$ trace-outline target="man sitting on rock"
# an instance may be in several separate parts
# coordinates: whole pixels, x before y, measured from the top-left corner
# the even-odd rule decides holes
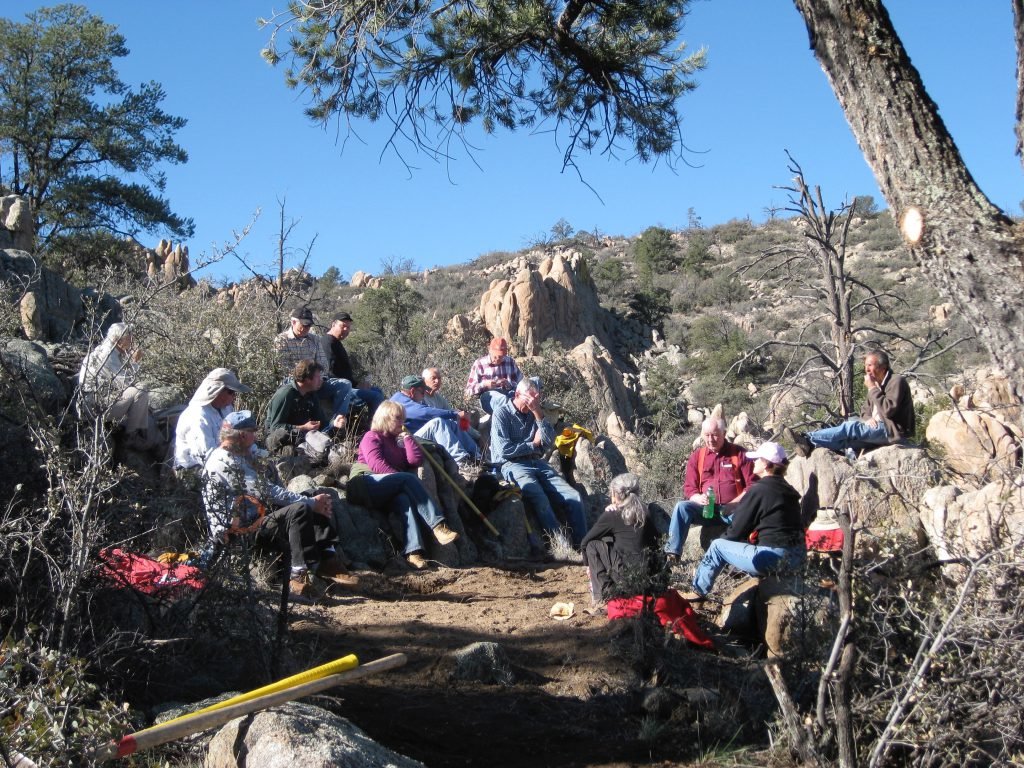
[[[465,389],[466,399],[478,397],[485,413],[492,414],[497,403],[510,398],[515,387],[522,379],[522,374],[515,362],[508,354],[508,343],[504,338],[496,337],[490,342],[488,354],[475,361],[471,369]]]
[[[113,323],[109,327],[103,340],[85,357],[78,375],[78,379],[83,405],[101,415],[104,422],[124,429],[125,444],[132,449],[147,451],[159,447],[160,441],[156,424],[149,407],[149,391],[137,385],[142,349],[135,346],[131,328],[126,323]]]
[[[319,337],[309,332],[314,322],[312,311],[306,305],[292,309],[289,329],[275,336],[274,344],[278,354],[280,367],[285,376],[289,375],[298,363],[303,360],[311,360],[317,363],[322,371],[327,371],[327,359]],[[352,382],[344,378],[323,378],[321,395],[332,400],[332,416],[347,415],[354,395]],[[284,383],[289,383],[285,378]]]
[[[892,373],[888,356],[884,351],[878,350],[866,354],[864,383],[867,390],[867,400],[862,408],[860,418],[852,417],[839,425],[803,434],[786,427],[783,432],[795,445],[800,456],[809,457],[814,448],[821,447],[839,453],[845,453],[852,458],[858,452],[873,449],[884,445],[904,443],[915,433],[915,412],[909,385],[903,377]]]
[[[460,423],[468,424],[468,415],[464,411],[431,407],[424,403],[426,388],[424,379],[412,373],[402,379],[400,391],[391,396],[391,401],[401,404],[405,410],[405,426],[419,438],[429,440],[443,447],[459,465],[480,460],[480,453],[478,447],[468,432],[460,427]]]
[[[202,381],[186,408],[181,414],[176,425],[174,451],[174,468],[179,477],[201,469],[209,453],[219,445],[221,427],[226,416],[233,412],[237,394],[251,392],[250,387],[244,385],[232,371],[226,368],[215,368]]]
[[[580,494],[570,485],[543,459],[543,453],[554,444],[554,429],[545,419],[539,392],[536,383],[524,378],[517,385],[511,398],[502,398],[495,406],[492,418],[491,451],[492,462],[499,465],[502,476],[519,487],[525,503],[536,515],[541,526],[552,536],[561,529],[551,502],[564,509],[566,521],[571,528],[572,542],[577,548],[588,530]]]
[[[326,333],[319,337],[326,360],[325,371],[330,379],[340,379],[352,382],[357,382],[351,359],[343,343],[350,333],[353,321],[350,313],[342,312],[334,316]],[[365,406],[370,417],[385,397],[384,392],[378,387],[367,384],[354,389],[354,394]],[[353,404],[356,407],[360,406],[358,402]]]
[[[244,410],[227,414],[221,428],[219,446],[211,452],[205,463],[203,496],[210,530],[210,546],[207,551],[207,557],[228,542],[230,537],[253,533],[256,542],[290,553],[290,589],[295,602],[310,602],[313,590],[308,576],[310,572],[327,581],[342,585],[355,584],[354,577],[344,575],[346,570],[336,551],[338,540],[334,521],[332,497],[325,493],[309,497],[287,490],[259,472],[251,459],[251,449],[255,442],[257,424],[252,412]]]
[[[320,391],[324,381],[321,364],[309,359],[298,361],[293,370],[291,377],[276,391],[270,402],[267,417],[267,430],[273,434],[268,437],[268,443],[298,445],[304,441],[308,433],[315,431],[328,432],[346,427],[347,416],[338,414],[328,421],[320,404]]]
[[[704,445],[692,453],[686,465],[683,488],[684,500],[677,503],[671,515],[668,540],[664,549],[669,556],[679,558],[692,525],[718,527],[722,533],[731,521],[731,516],[722,505],[735,503],[740,500],[754,481],[753,462],[748,459],[743,448],[725,439],[726,425],[724,420],[718,417],[709,417],[702,424],[701,436]],[[708,492],[712,488],[715,496],[715,508],[710,518],[705,518],[702,513],[709,500]]]

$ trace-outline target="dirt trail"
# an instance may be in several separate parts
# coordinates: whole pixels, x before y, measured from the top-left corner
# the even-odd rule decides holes
[[[404,668],[336,692],[336,697],[322,703],[360,726],[374,739],[429,766],[597,766],[673,764],[695,758],[695,740],[688,736],[699,713],[682,707],[667,717],[669,727],[661,728],[640,705],[657,677],[681,685],[701,685],[702,667],[721,665],[721,657],[688,648],[653,633],[656,663],[638,649],[635,622],[611,622],[583,611],[590,604],[585,571],[579,564],[517,564],[389,575],[361,574],[362,585],[319,606],[297,608],[291,626],[296,651],[309,659],[308,666],[352,652],[367,661],[399,651],[410,659]],[[450,653],[478,641],[499,642],[513,665],[515,681],[511,686],[453,680]],[[555,602],[574,602],[575,616],[562,622],[548,615]]]

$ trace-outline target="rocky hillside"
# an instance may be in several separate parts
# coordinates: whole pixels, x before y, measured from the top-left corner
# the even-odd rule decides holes
[[[782,729],[766,677],[752,664],[763,642],[785,661],[784,676],[810,723],[822,666],[829,657],[846,599],[855,604],[857,659],[849,701],[864,745],[898,730],[909,760],[957,723],[969,723],[941,745],[948,756],[984,743],[994,756],[1018,755],[1021,735],[1015,704],[1024,687],[1015,675],[992,676],[1020,649],[1021,602],[1016,596],[1024,515],[1020,478],[1020,397],[980,354],[969,333],[929,287],[900,244],[888,215],[862,203],[850,218],[824,221],[808,216],[672,232],[655,226],[633,239],[578,233],[513,254],[490,254],[466,265],[401,274],[314,277],[296,270],[221,287],[190,280],[187,248],[162,242],[152,249],[126,245],[119,264],[81,285],[33,258],[14,203],[7,204],[0,234],[1,332],[0,489],[8,500],[0,532],[0,630],[16,640],[8,654],[33,675],[0,677],[5,695],[26,718],[12,726],[21,746],[28,729],[49,733],[64,715],[49,706],[60,691],[86,734],[47,743],[78,757],[87,734],[102,738],[129,728],[118,702],[131,696],[136,720],[147,720],[168,701],[248,686],[356,646],[368,658],[404,648],[415,649],[408,676],[351,692],[363,714],[331,705],[387,745],[433,764],[535,764],[532,753],[501,759],[525,739],[507,714],[520,710],[554,762],[695,760],[731,742],[757,763],[780,758],[759,753]],[[917,446],[883,448],[852,461],[821,450],[792,462],[789,479],[801,492],[816,497],[826,518],[851,520],[856,543],[839,599],[829,557],[802,584],[740,590],[701,615],[727,654],[713,659],[641,622],[614,625],[580,614],[586,583],[577,565],[523,563],[532,553],[521,501],[509,498],[491,513],[503,532],[499,547],[471,514],[459,519],[460,542],[429,553],[446,567],[425,579],[397,567],[372,515],[345,499],[344,478],[291,461],[285,474],[296,489],[327,491],[361,575],[361,589],[304,613],[275,612],[276,594],[247,550],[223,566],[213,588],[185,607],[122,599],[94,579],[97,550],[115,541],[140,551],[181,550],[196,543],[197,495],[159,480],[151,462],[112,452],[101,425],[80,421],[73,396],[75,372],[85,351],[114,319],[132,321],[144,348],[143,373],[157,407],[184,402],[210,368],[232,367],[252,389],[243,405],[261,413],[279,381],[270,342],[295,302],[309,303],[322,323],[342,309],[356,317],[349,351],[387,393],[407,374],[434,364],[447,376],[447,395],[460,405],[462,377],[493,335],[507,337],[524,372],[540,375],[555,415],[594,430],[596,443],[581,445],[576,474],[592,521],[604,506],[609,477],[628,467],[643,476],[646,499],[668,509],[678,494],[680,469],[707,414],[723,414],[736,441],[753,446],[789,425],[829,423],[862,398],[845,366],[879,342],[911,380],[919,418]],[[563,743],[562,732],[596,743],[604,733],[618,745],[613,751],[581,753]],[[461,678],[465,650],[484,640],[490,663]],[[699,552],[693,536],[682,565],[664,577],[685,585]],[[543,611],[564,600],[577,603],[575,618],[560,625]],[[891,705],[915,679],[913,718]],[[832,715],[815,736],[827,752]],[[982,702],[986,721],[967,722]],[[221,733],[218,743],[237,743],[234,731]],[[667,520],[652,507],[660,532]]]

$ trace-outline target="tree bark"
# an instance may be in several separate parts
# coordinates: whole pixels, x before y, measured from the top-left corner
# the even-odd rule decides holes
[[[1024,305],[1021,228],[987,199],[974,181],[894,29],[881,0],[793,0],[807,26],[813,50],[831,84],[855,136],[897,221],[912,207],[923,213],[924,230],[917,244],[907,241],[911,252],[933,284],[954,303],[974,329],[995,363],[1003,368],[1020,393],[1024,393]]]

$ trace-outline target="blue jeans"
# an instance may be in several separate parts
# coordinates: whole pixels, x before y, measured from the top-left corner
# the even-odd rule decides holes
[[[369,414],[372,415],[380,404],[387,398],[381,389],[377,387],[371,387],[369,388],[359,388],[353,390],[354,394],[366,407]]]
[[[332,400],[333,415],[348,414],[354,396],[352,383],[345,379],[333,379],[324,379],[320,391],[321,397],[328,396]]]
[[[520,488],[524,501],[536,515],[541,526],[549,533],[558,532],[561,527],[551,505],[552,500],[563,507],[566,520],[571,529],[573,546],[579,547],[587,529],[586,520],[580,494],[560,476],[544,460],[506,461],[501,468],[501,473],[504,479],[514,483]]]
[[[436,443],[444,448],[456,463],[461,463],[480,458],[480,452],[476,444],[468,433],[459,429],[458,424],[450,419],[433,418],[414,432],[416,436]]]
[[[412,473],[400,472],[389,474],[366,474],[352,480],[358,484],[358,491],[367,498],[373,507],[388,510],[395,533],[404,533],[405,554],[424,550],[418,519],[423,520],[431,530],[445,520],[427,493],[419,479]]]
[[[808,433],[807,437],[815,447],[823,447],[838,453],[842,453],[847,449],[859,450],[890,444],[885,424],[880,421],[877,427],[872,427],[857,417],[852,417],[846,421],[836,426],[818,430]]]
[[[513,396],[514,390],[503,391],[501,390],[485,390],[480,393],[479,397],[482,409],[486,414],[493,414],[494,407],[503,399],[507,399]]]
[[[770,573],[786,570],[795,570],[801,566],[806,558],[806,550],[803,544],[790,547],[768,547],[716,538],[702,558],[694,576],[693,585],[695,591],[703,596],[709,593],[715,580],[725,564],[730,564],[742,571],[754,576],[764,576]]]
[[[685,500],[677,503],[674,508],[670,520],[668,540],[665,547],[665,553],[680,555],[685,544],[691,525],[729,525],[732,520],[732,515],[722,515],[722,506],[716,506],[716,515],[708,520],[703,517],[703,506],[693,501]]]

